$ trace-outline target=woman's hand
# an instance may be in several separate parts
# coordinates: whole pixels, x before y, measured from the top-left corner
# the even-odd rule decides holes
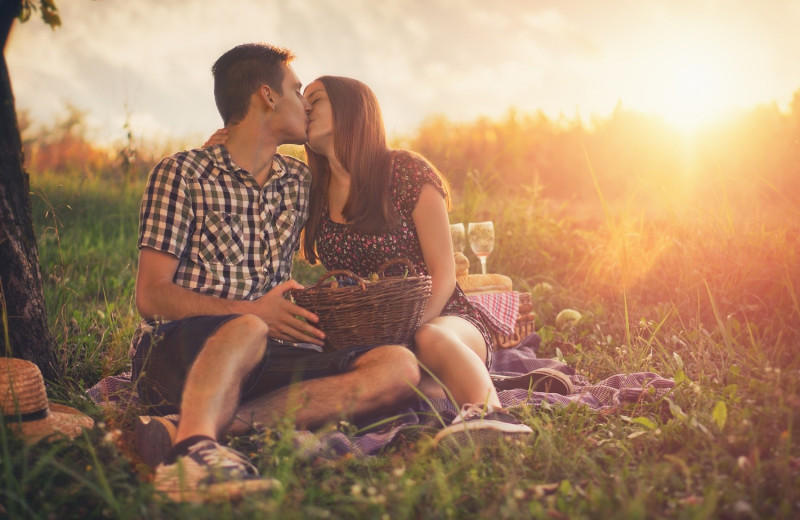
[[[203,147],[208,147],[213,146],[219,144],[225,144],[228,138],[228,132],[227,128],[222,128],[214,132],[204,144]]]

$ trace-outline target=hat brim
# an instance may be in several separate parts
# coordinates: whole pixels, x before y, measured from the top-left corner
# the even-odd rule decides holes
[[[94,420],[72,407],[50,402],[49,407],[50,412],[47,417],[39,420],[20,423],[5,423],[9,428],[17,434],[22,436],[26,442],[32,444],[46,438],[65,436],[71,439],[80,435],[83,430],[93,428]]]

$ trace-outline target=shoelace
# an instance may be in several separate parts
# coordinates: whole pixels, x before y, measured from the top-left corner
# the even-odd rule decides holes
[[[485,405],[470,403],[466,403],[462,405],[461,410],[451,424],[457,424],[471,419],[484,417],[494,410],[491,405]]]
[[[203,463],[209,467],[218,469],[236,476],[258,475],[258,472],[254,465],[240,453],[232,449],[211,441],[205,441],[197,444],[188,450],[190,454],[196,453]]]

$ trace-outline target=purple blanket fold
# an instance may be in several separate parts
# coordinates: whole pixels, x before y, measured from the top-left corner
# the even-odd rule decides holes
[[[599,382],[591,383],[572,368],[554,359],[536,358],[535,349],[538,345],[538,337],[534,334],[522,341],[518,348],[495,350],[492,372],[501,375],[520,375],[539,368],[555,369],[569,376],[576,391],[570,395],[536,392],[520,389],[500,391],[499,396],[504,408],[538,407],[544,402],[554,405],[581,404],[595,410],[599,410],[627,403],[658,400],[667,395],[674,386],[674,381],[650,372],[645,372],[613,375]],[[337,457],[348,453],[358,456],[375,455],[403,432],[434,432],[450,422],[457,412],[456,406],[444,399],[433,399],[428,402],[421,400],[410,407],[391,416],[375,416],[359,422],[360,432],[352,436],[340,431],[328,431],[316,434],[308,431],[296,431],[295,444],[303,457]],[[107,377],[86,391],[90,398],[98,404],[121,407],[139,404],[130,380],[130,372]]]

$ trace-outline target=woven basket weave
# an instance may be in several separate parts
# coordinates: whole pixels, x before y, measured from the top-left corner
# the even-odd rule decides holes
[[[514,348],[531,333],[535,332],[536,316],[533,310],[530,293],[522,292],[520,296],[519,312],[515,326],[515,330],[509,335],[501,334],[495,331],[491,331],[494,348]]]
[[[319,318],[318,328],[327,334],[323,350],[329,351],[364,345],[409,344],[420,321],[431,292],[431,276],[417,276],[413,265],[406,259],[397,259],[384,264],[378,269],[377,280],[367,281],[350,271],[335,270],[325,273],[316,283],[302,290],[291,290],[289,294],[296,304],[316,314]],[[386,269],[397,264],[405,264],[407,271],[407,276],[385,276]],[[333,276],[339,279],[329,282],[325,281]],[[349,280],[355,285],[342,285]]]

